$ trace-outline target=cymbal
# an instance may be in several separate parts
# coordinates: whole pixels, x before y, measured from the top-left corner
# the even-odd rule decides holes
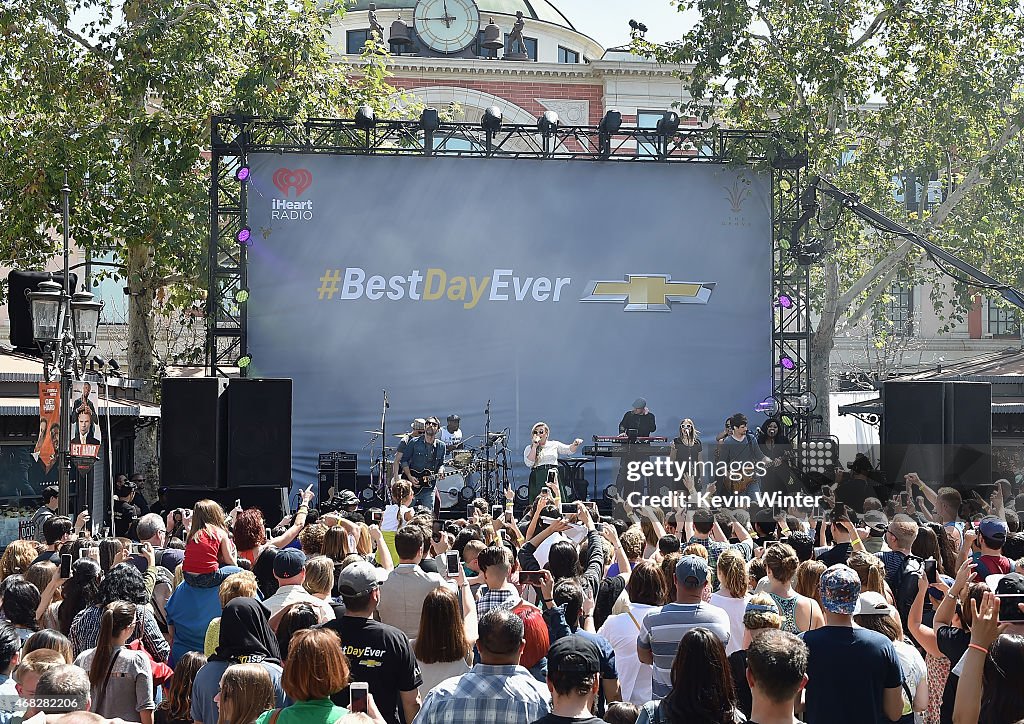
[[[407,433],[394,433],[393,432],[392,437],[401,439],[406,437]]]
[[[382,431],[378,430],[365,430],[363,431],[365,434],[376,435],[382,435],[383,433]]]

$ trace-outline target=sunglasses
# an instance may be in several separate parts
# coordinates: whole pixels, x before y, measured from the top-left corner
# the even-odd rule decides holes
[[[439,427],[439,423],[433,422],[428,422],[424,424],[427,426]]]

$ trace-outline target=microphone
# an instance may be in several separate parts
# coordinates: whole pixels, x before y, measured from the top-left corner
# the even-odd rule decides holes
[[[389,408],[390,406],[388,399],[388,395],[386,391],[387,390],[383,390],[384,394],[384,404],[385,408]]]
[[[489,415],[490,413],[491,400],[488,400],[486,406],[485,411],[485,415]]]

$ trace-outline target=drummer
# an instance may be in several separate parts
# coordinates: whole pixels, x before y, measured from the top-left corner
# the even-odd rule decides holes
[[[447,450],[450,452],[461,447],[463,439],[463,432],[460,428],[461,419],[459,415],[452,413],[447,418],[447,424],[445,428],[440,431],[439,438],[446,446]]]

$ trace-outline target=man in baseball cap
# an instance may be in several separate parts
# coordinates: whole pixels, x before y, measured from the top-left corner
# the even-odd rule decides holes
[[[597,645],[575,633],[555,641],[548,650],[547,685],[552,697],[552,712],[537,720],[534,724],[564,724],[565,719],[572,719],[574,724],[599,724],[602,720],[592,715],[590,708],[599,687],[600,677],[600,654]]]
[[[699,627],[707,628],[718,637],[724,645],[729,642],[731,629],[730,620],[727,613],[722,609],[703,602],[704,589],[710,584],[710,570],[707,562],[701,556],[688,555],[680,557],[675,570],[675,589],[674,602],[663,606],[660,612],[648,614],[641,622],[637,642],[638,657],[641,663],[653,664],[652,692],[655,699],[664,698],[671,689],[671,670],[680,641],[689,630]]]
[[[977,525],[976,541],[973,547],[972,558],[976,565],[974,575],[974,581],[983,581],[989,576],[1009,573],[1014,570],[1014,563],[1001,553],[1009,533],[1008,525],[1003,519],[993,515],[989,515],[981,519]],[[966,542],[970,542],[971,534],[968,533]]]
[[[819,587],[827,624],[823,627],[807,631],[801,635],[809,650],[808,677],[806,692],[806,721],[810,724],[825,722],[832,724],[881,724],[899,719],[903,711],[902,676],[898,657],[892,642],[882,634],[854,626],[853,615],[857,610],[861,592],[861,583],[858,574],[845,564],[830,566],[821,576]]]
[[[296,603],[308,603],[317,611],[320,623],[333,620],[335,616],[333,608],[325,601],[312,595],[304,589],[306,555],[300,549],[286,548],[277,552],[273,562],[273,573],[280,586],[276,592],[263,603],[271,612],[273,620],[275,614]],[[277,626],[275,621],[272,625]]]

